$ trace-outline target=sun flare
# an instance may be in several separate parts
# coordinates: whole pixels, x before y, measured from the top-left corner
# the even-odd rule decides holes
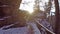
[[[33,13],[32,9],[31,11],[27,11],[30,13]]]

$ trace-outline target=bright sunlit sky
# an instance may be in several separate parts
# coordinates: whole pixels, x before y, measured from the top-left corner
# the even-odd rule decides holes
[[[34,2],[36,0],[22,0],[22,2],[19,9],[26,10],[30,12],[31,14],[33,12]],[[45,4],[44,3],[49,1],[47,0],[41,0],[44,2],[40,2],[40,6],[44,6]],[[42,7],[40,7],[40,10],[44,10],[44,8]],[[22,4],[26,2],[28,4]],[[53,9],[52,11],[54,11]]]
[[[34,0],[22,0],[22,3],[27,2],[27,4],[21,4],[19,9],[28,10],[26,11],[33,12],[33,10]]]

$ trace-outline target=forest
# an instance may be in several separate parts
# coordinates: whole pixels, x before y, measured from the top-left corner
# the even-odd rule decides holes
[[[0,0],[0,33],[3,34],[10,34],[8,33],[13,34],[15,34],[13,33],[17,34],[18,31],[18,34],[25,34],[26,31],[28,31],[28,34],[60,34],[60,0]],[[13,32],[12,33],[12,31],[13,31]]]

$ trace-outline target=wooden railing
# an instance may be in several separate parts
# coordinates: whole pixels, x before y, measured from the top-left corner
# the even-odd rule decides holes
[[[45,29],[48,34],[56,34],[54,32],[48,29],[41,24],[40,25],[39,21],[35,20],[38,25]]]

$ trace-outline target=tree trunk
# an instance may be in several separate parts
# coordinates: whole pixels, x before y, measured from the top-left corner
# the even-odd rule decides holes
[[[60,28],[59,17],[59,5],[58,0],[54,0],[55,4],[55,13],[56,19],[55,28],[55,32],[56,34],[60,34]]]

